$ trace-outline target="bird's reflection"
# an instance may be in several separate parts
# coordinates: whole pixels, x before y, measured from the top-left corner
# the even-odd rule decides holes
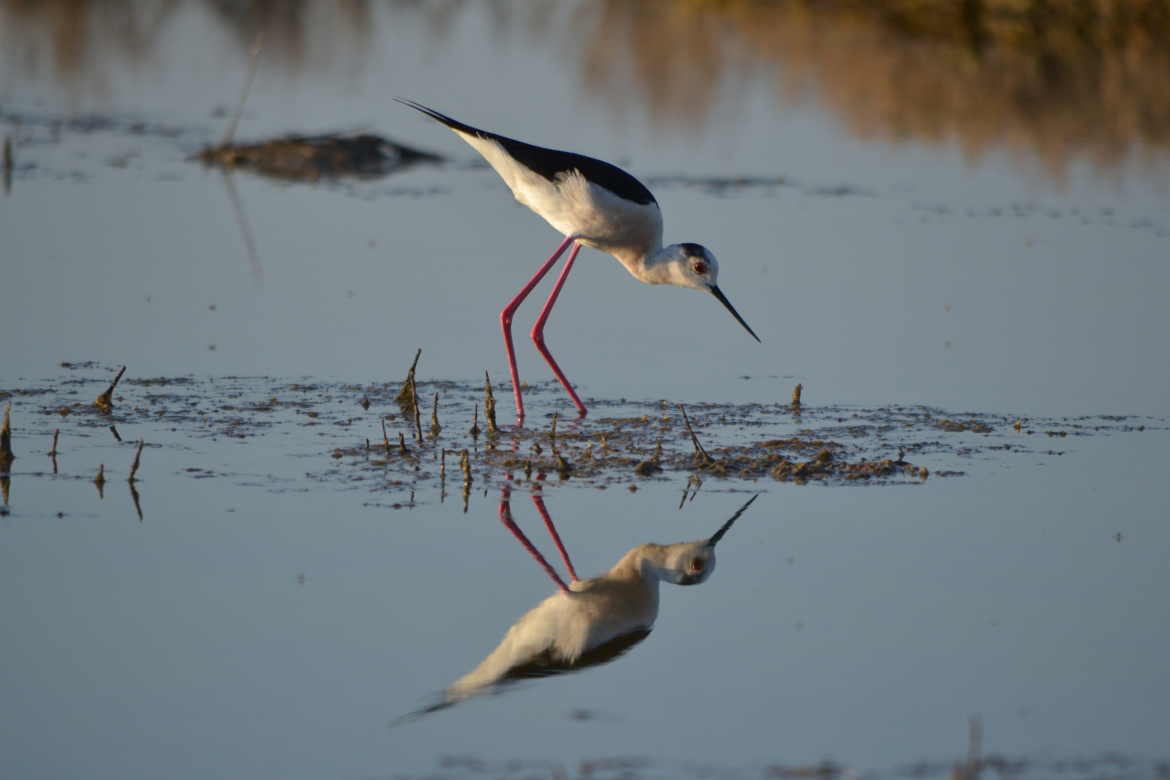
[[[558,591],[521,617],[506,633],[500,643],[477,667],[450,685],[435,703],[399,720],[412,720],[479,695],[498,692],[517,680],[546,677],[608,663],[648,637],[658,613],[658,586],[661,581],[681,585],[694,585],[706,581],[715,569],[715,546],[758,495],[751,498],[710,537],[695,541],[670,544],[643,544],[628,550],[607,573],[588,579],[579,579],[539,492],[531,496],[564,562],[570,581],[566,583],[514,522],[510,507],[511,485],[506,483],[500,492],[499,519],[558,586]]]

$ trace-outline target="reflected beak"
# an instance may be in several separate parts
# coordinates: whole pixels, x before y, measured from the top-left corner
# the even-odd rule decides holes
[[[738,313],[717,285],[709,288],[713,296],[723,304],[734,317],[747,331],[757,342],[762,342],[742,317]]]
[[[714,547],[726,532],[734,523],[760,495],[758,493],[750,499],[727,521],[723,525],[708,541],[707,546]]]

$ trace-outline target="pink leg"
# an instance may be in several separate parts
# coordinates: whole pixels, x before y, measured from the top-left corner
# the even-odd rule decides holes
[[[532,497],[533,502],[544,521],[547,528],[560,554],[573,583],[579,580],[568,554],[550,517],[541,495],[534,493]]]
[[[504,338],[511,377],[513,385],[518,424],[522,424],[524,417],[524,411],[519,377],[514,352],[511,330],[512,321],[515,311],[556,262],[567,247],[574,239],[570,237],[566,237],[549,259],[544,263],[536,273],[500,313],[500,320]]]
[[[499,516],[501,521],[512,533],[515,537],[541,566],[554,582],[565,592],[570,592],[569,588],[546,560],[512,519],[510,507],[510,486],[504,485],[501,492],[501,498],[499,508]]]
[[[544,327],[580,249],[582,245],[576,244],[569,257],[533,327],[530,335],[537,348],[548,364],[557,378],[568,393],[580,416],[585,416],[587,412],[586,408],[563,373],[547,348],[545,344],[543,332]]]

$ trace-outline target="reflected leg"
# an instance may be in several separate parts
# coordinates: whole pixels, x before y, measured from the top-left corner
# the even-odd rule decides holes
[[[565,592],[570,592],[569,588],[546,560],[517,525],[512,518],[510,506],[510,485],[505,484],[502,488],[499,509],[499,516],[501,521],[558,586]]]
[[[547,509],[544,503],[543,496],[538,493],[533,493],[532,498],[534,504],[545,523],[546,527],[566,566],[572,582],[577,582],[579,579],[572,564],[566,549],[563,544],[555,526],[552,521]]]

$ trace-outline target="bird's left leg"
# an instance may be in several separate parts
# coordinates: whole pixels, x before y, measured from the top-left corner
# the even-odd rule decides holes
[[[568,393],[580,416],[585,416],[587,412],[586,408],[548,349],[545,344],[543,332],[547,320],[579,252],[581,245],[577,243],[570,254],[562,271],[558,277],[552,290],[533,327],[530,334],[535,346],[548,364],[556,377]]]
[[[570,592],[569,588],[544,557],[535,547],[523,532],[515,523],[512,518],[510,504],[510,486],[506,484],[502,488],[499,509],[499,516],[501,521],[558,586],[565,592]]]

